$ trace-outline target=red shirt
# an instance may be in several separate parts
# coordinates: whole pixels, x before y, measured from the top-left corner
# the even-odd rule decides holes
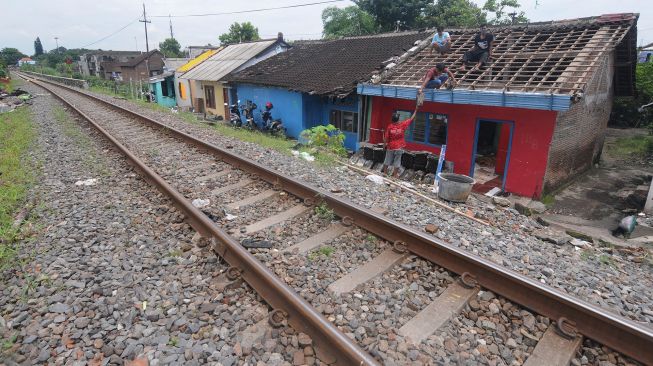
[[[414,119],[410,118],[398,123],[392,123],[388,126],[385,132],[385,140],[387,144],[387,149],[392,150],[397,150],[405,147],[406,145],[404,137],[405,131],[409,126]]]

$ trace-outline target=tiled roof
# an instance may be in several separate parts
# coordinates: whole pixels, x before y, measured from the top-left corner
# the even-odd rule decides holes
[[[163,61],[166,68],[173,71],[185,64],[191,60],[188,58],[164,58]]]
[[[374,72],[383,68],[394,57],[402,54],[415,45],[415,42],[423,39],[429,35],[424,32],[403,32],[401,33],[390,33],[371,36],[352,37],[333,40],[295,42],[291,49],[227,77],[230,81],[280,87],[302,92],[321,95],[347,95],[354,91],[358,83],[369,79]]]
[[[226,47],[180,77],[186,79],[212,81],[218,81],[228,74],[274,45],[278,42],[277,39],[235,44]]]
[[[134,67],[144,61],[146,58],[151,57],[155,54],[160,54],[162,58],[164,56],[163,55],[160,51],[156,50],[152,50],[147,53],[143,53],[138,56],[134,58],[129,60],[129,61],[117,63],[117,66],[124,67]]]
[[[442,56],[437,54],[429,55],[430,38],[426,38],[420,45],[420,50],[411,54],[396,66],[371,81],[387,85],[417,87],[428,69],[441,62],[448,66],[458,81],[457,89],[482,90],[497,90],[567,94],[582,93],[598,61],[606,53],[617,49],[616,64],[618,76],[623,74],[624,89],[635,82],[629,78],[634,71],[637,14],[627,13],[606,15],[568,20],[535,23],[488,29],[495,37],[492,54],[493,59],[487,66],[479,71],[460,71],[463,53],[472,48],[477,29],[445,29],[451,34],[452,44],[451,52]]]

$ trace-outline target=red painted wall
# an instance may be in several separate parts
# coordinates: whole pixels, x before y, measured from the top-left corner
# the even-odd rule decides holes
[[[523,196],[540,198],[547,164],[549,148],[555,124],[557,112],[551,111],[471,105],[464,105],[426,102],[419,110],[423,112],[439,113],[448,115],[447,160],[453,162],[455,173],[470,175],[477,120],[482,119],[504,121],[514,122],[513,139],[508,163],[505,190]],[[384,129],[391,120],[392,113],[396,110],[414,110],[415,101],[374,96],[372,105],[370,143],[382,142],[382,133],[373,129]],[[439,153],[439,148],[422,144],[408,142],[407,149]]]

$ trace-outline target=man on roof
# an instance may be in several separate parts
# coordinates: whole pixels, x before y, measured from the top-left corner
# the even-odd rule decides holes
[[[494,37],[491,33],[487,32],[487,28],[485,24],[480,26],[479,34],[478,32],[474,39],[474,47],[463,55],[463,64],[460,71],[464,71],[468,62],[476,62],[476,63],[472,70],[476,70],[485,65],[492,55],[492,42],[494,41]]]
[[[440,26],[437,26],[437,31],[433,37],[430,48],[429,53],[432,56],[434,49],[442,55],[450,51],[451,47],[451,38],[448,32],[444,32],[444,27]]]
[[[443,85],[449,81],[448,88],[450,89],[456,86],[456,82],[455,77],[451,71],[446,67],[444,63],[438,63],[435,67],[428,70],[424,78],[423,78],[421,87],[419,89],[419,94],[421,94],[425,88],[434,89],[440,89],[442,85]]]

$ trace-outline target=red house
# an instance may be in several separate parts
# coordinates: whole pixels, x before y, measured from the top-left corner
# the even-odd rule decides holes
[[[455,89],[425,90],[425,104],[407,133],[408,150],[439,152],[442,145],[447,145],[446,160],[453,162],[455,172],[472,176],[486,189],[494,186],[519,195],[538,198],[543,194],[559,187],[590,167],[599,159],[614,96],[633,96],[634,87],[638,14],[612,14],[586,18],[493,28],[489,30],[495,37],[491,62],[479,71],[459,71],[463,53],[472,47],[476,29],[449,29],[452,39],[452,51],[444,56],[429,53],[430,39],[426,39],[366,83],[358,84],[358,93],[366,97],[362,125],[367,133],[366,140],[372,143],[382,142],[382,134],[395,111],[407,116],[414,109],[418,86],[428,69],[441,62],[448,66],[459,82]]]

